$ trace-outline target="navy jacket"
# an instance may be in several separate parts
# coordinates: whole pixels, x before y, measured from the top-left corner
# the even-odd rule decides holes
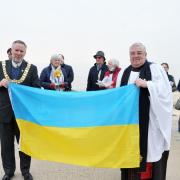
[[[93,67],[92,66],[89,72],[87,86],[87,91],[93,91],[106,89],[104,87],[100,87],[96,84],[98,79],[98,75],[99,71],[97,70],[97,66],[95,63]],[[100,79],[98,80],[103,80],[104,77],[106,72],[108,71],[108,67],[107,67],[106,63],[104,63],[101,68],[101,70],[100,68],[101,72]]]
[[[43,69],[40,75],[41,86],[45,89],[51,89],[50,86],[51,83],[50,79],[51,69],[52,71],[51,63],[49,66]],[[65,69],[61,68],[64,78],[64,82],[67,82],[67,75]]]
[[[72,87],[71,84],[73,82],[74,78],[74,74],[73,70],[71,66],[66,64],[62,64],[61,67],[65,69],[67,77],[67,80],[69,89],[70,91]]]

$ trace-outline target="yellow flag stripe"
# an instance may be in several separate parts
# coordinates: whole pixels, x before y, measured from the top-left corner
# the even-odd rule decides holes
[[[27,154],[38,159],[45,160],[55,161],[65,163],[86,166],[100,167],[109,168],[118,168],[139,167],[139,162],[140,158],[138,148],[139,150],[139,129],[138,125],[131,125],[111,126],[76,128],[64,128],[54,127],[40,126],[31,122],[25,121],[21,119],[17,119],[18,125],[20,127],[21,137],[20,141],[21,145],[21,150]]]

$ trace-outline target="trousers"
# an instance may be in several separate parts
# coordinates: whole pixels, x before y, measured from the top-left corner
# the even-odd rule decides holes
[[[19,144],[20,132],[16,121],[14,117],[10,123],[2,123],[1,132],[1,153],[2,163],[5,174],[12,175],[14,174],[16,168],[15,157],[15,151],[14,147],[15,137],[17,141]],[[31,157],[20,151],[19,152],[20,164],[20,168],[22,175],[23,175],[29,172],[30,168],[31,161]]]

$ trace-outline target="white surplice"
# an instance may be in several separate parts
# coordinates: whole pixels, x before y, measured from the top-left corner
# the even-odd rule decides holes
[[[164,70],[161,66],[155,63],[151,63],[150,66],[152,80],[147,82],[147,87],[149,91],[150,95],[149,97],[150,101],[149,127],[148,134],[148,141],[147,162],[156,162],[161,159],[162,154],[165,150],[169,150],[170,148],[171,133],[172,119],[173,102],[172,99],[172,91],[167,75]],[[128,84],[134,83],[135,81],[139,76],[139,72],[137,72],[131,71],[129,79]],[[120,86],[121,79],[124,71],[122,69],[118,76],[116,87]]]

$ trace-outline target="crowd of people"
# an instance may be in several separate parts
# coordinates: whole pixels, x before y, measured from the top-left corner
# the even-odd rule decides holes
[[[109,89],[119,87],[133,83],[140,88],[139,109],[140,141],[140,152],[141,162],[139,168],[127,168],[121,169],[121,180],[138,180],[142,179],[161,180],[166,180],[166,169],[170,145],[172,114],[172,91],[176,90],[176,85],[173,76],[168,74],[169,65],[166,63],[162,63],[162,66],[148,60],[145,46],[141,43],[134,43],[129,47],[130,65],[125,69],[121,69],[119,66],[119,61],[115,59],[109,59],[106,65],[106,59],[103,51],[99,51],[93,56],[97,62],[90,68],[87,81],[87,91],[93,91]],[[10,180],[14,175],[16,166],[15,162],[14,143],[14,136],[19,143],[20,133],[16,121],[9,97],[7,88],[9,82],[13,82],[33,87],[59,91],[71,91],[74,77],[73,69],[71,66],[64,63],[64,56],[61,54],[54,54],[51,56],[49,65],[42,70],[39,78],[37,68],[35,65],[31,64],[24,60],[27,48],[26,44],[20,40],[12,42],[12,47],[7,52],[8,56],[8,60],[0,62],[0,113],[1,135],[1,151],[2,165],[5,173],[1,180]],[[21,172],[25,180],[32,180],[33,178],[30,172],[31,157],[19,151],[20,165]],[[177,88],[180,92],[180,81]]]

